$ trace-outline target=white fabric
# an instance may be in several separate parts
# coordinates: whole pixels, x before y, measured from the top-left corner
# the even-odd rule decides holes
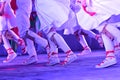
[[[55,0],[36,0],[36,10],[41,23],[41,30],[47,30],[47,33],[52,26],[53,25],[57,28],[59,28],[66,20],[67,22],[69,11],[69,9],[67,12],[67,9],[65,9],[64,5],[59,2]]]
[[[0,0],[0,2],[4,2],[8,0]]]
[[[0,3],[7,2],[5,3],[10,3],[12,1],[10,0],[0,0]]]
[[[6,29],[6,26],[5,28],[6,24],[6,20],[5,17],[0,16],[0,31],[2,31]]]
[[[20,32],[20,36],[23,37],[25,34],[28,29],[29,31],[30,25],[30,21],[29,20],[30,14],[32,10],[32,4],[31,0],[16,0],[16,1],[18,8],[16,12],[17,24],[18,27]]]
[[[11,46],[8,39],[6,39],[6,38],[3,33],[2,37],[4,45],[2,46],[4,46],[6,50],[10,48],[11,48]]]
[[[0,16],[0,27],[1,25],[0,30],[4,31],[2,30],[5,30],[10,29],[16,26],[16,19],[12,9],[10,5],[10,1],[12,0],[7,0],[8,3],[5,4],[4,10],[5,14],[9,15],[11,17],[9,18],[5,17],[7,16]]]
[[[96,19],[89,15],[85,12],[84,11],[81,7],[81,10],[77,13],[76,14],[78,22],[81,27],[86,30],[90,30],[97,27],[98,25],[97,21],[96,20]]]
[[[0,0],[0,2],[4,2],[4,0]]]
[[[37,56],[36,51],[34,46],[34,42],[31,40],[27,38],[26,41],[27,47],[26,45],[27,51],[30,57],[34,55]]]
[[[25,11],[27,13],[31,13],[32,7],[32,0],[16,0],[16,3],[19,8],[18,7],[18,11],[21,10],[23,11],[21,12]]]
[[[65,29],[64,30],[64,34],[66,35],[69,34],[73,34],[75,31],[75,29],[73,29],[77,26],[77,22],[75,13],[72,11],[70,11],[68,20],[63,24],[61,28]]]
[[[11,7],[10,2],[8,3],[6,3],[4,11],[6,13],[11,17],[7,19],[9,20],[9,21],[11,25],[10,28],[16,27],[17,26],[16,23],[16,17]]]
[[[55,45],[57,44],[59,48],[61,48],[64,52],[67,52],[68,50],[71,50],[61,35],[55,32],[51,32],[48,34],[48,39],[51,40],[51,41],[49,41],[52,46],[54,46],[54,47],[51,48],[55,48],[54,50],[56,50],[56,46],[54,46]],[[55,42],[51,40],[52,37],[55,40]],[[54,35],[53,37],[52,35]],[[52,42],[51,41],[52,41]],[[54,43],[54,44],[53,44]]]
[[[66,10],[69,10],[68,14],[69,12],[68,19],[59,29],[64,29],[64,33],[65,35],[72,34],[74,33],[74,29],[73,28],[77,25],[76,20],[75,13],[71,10],[70,5],[71,1],[70,3],[70,0],[55,0],[60,2],[64,5],[66,5],[64,6],[68,9]]]
[[[108,27],[107,25],[106,30],[108,30],[114,37],[117,41],[118,42],[120,42],[120,30],[118,29],[116,28],[118,27],[113,27],[116,25],[112,24],[108,24]]]
[[[102,34],[102,38],[104,43],[105,50],[108,51],[114,50],[113,42],[104,34]]]
[[[17,25],[19,29],[20,33],[20,36],[23,37],[25,36],[27,30],[29,30],[30,24],[30,23],[29,19],[32,8],[32,4],[31,0],[16,0],[16,1],[18,8],[16,12]],[[26,40],[27,48],[26,46],[27,50],[27,51],[30,57],[34,55],[37,56],[36,51],[34,46],[34,42],[28,38]]]
[[[85,38],[85,36],[81,35],[79,35],[79,40],[80,38],[79,42],[82,46],[84,49],[86,46],[89,47]]]
[[[69,8],[70,4],[70,0],[55,0],[59,2],[60,2],[68,8]]]
[[[88,30],[96,28],[104,21],[111,17],[111,16],[115,14],[116,15],[120,14],[120,8],[119,10],[120,1],[118,0],[92,0],[92,6],[90,6],[87,2],[88,6],[88,10],[95,11],[97,14],[93,16],[89,16],[88,14],[83,11],[83,9],[80,10],[77,14],[78,21],[80,25],[82,25],[83,28]]]
[[[42,46],[42,47],[46,47],[48,44],[47,40],[41,37],[37,34],[30,30],[29,29],[28,34],[34,38],[36,43]]]

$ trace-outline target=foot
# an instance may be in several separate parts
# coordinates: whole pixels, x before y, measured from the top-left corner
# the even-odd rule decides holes
[[[77,59],[77,56],[74,54],[69,54],[61,64],[64,65],[69,64],[73,62]]]
[[[115,54],[120,53],[120,45],[115,45],[114,47],[115,49],[115,53],[117,53]]]
[[[49,61],[48,64],[46,64],[52,66],[60,63],[60,61],[58,57],[58,53],[53,52],[51,55],[50,57],[49,55],[49,59],[48,57]]]
[[[4,63],[8,63],[12,61],[17,55],[16,53],[11,53],[13,54],[8,54],[7,59],[2,62]]]
[[[98,68],[103,68],[111,66],[117,63],[116,58],[114,57],[110,58],[112,57],[108,57],[104,59],[103,62],[102,62],[94,67]]]
[[[85,49],[79,54],[77,55],[83,55],[90,54],[91,53],[91,49]]]
[[[60,61],[58,57],[54,57],[50,59],[49,60],[49,61],[47,65],[48,65],[52,66],[60,63]]]
[[[23,64],[27,64],[27,65],[35,63],[39,62],[38,61],[37,56],[34,55],[30,57],[25,61],[24,60]]]

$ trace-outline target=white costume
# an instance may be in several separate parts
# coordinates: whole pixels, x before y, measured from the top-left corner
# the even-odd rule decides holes
[[[12,29],[11,31],[12,27],[11,26],[15,25],[15,22],[12,22],[12,20],[15,21],[15,17],[13,12],[12,11],[10,4],[10,0],[3,0],[5,1],[2,0],[1,4],[2,3],[6,2],[5,3],[4,9],[4,13],[1,17],[0,15],[0,31],[1,33],[4,46],[8,54],[7,59],[2,62],[6,63],[12,61],[17,55],[13,50],[10,45],[9,40],[8,40],[6,35],[9,34],[8,38],[9,37],[13,39],[13,40],[19,44],[22,48],[23,50],[23,47],[25,52],[25,44],[23,40],[16,34],[15,33]]]
[[[116,64],[116,59],[114,55],[114,47],[112,42],[111,39],[113,39],[114,36],[114,39],[117,39],[118,42],[120,42],[120,36],[119,38],[120,32],[116,27],[117,24],[115,22],[111,24],[112,23],[108,23],[109,19],[112,15],[116,15],[120,14],[120,10],[118,8],[120,4],[120,1],[116,0],[93,0],[89,1],[91,0],[86,0],[86,10],[90,12],[95,12],[95,14],[90,16],[90,14],[87,14],[89,13],[85,11],[83,7],[82,8],[77,14],[78,22],[79,24],[83,26],[83,29],[89,30],[93,29],[97,29],[101,34],[102,36],[106,51],[106,56],[105,60],[100,64],[95,66],[97,67],[95,68],[101,68],[106,67],[111,65]],[[102,31],[104,33],[101,33]],[[117,36],[116,34],[117,34],[118,34]],[[113,37],[111,37],[112,35]]]
[[[63,4],[66,5],[66,6],[69,10],[69,19],[62,25],[64,29],[64,33],[65,35],[68,34],[74,34],[79,41],[79,42],[82,46],[84,50],[80,53],[80,55],[87,54],[91,52],[91,50],[88,45],[86,41],[84,36],[88,36],[94,38],[98,40],[101,45],[102,41],[103,40],[99,40],[102,38],[98,37],[98,35],[97,35],[91,31],[83,30],[79,25],[77,21],[76,14],[80,9],[80,5],[78,5],[76,4],[76,0],[63,0],[65,1],[57,0],[59,1]]]
[[[47,40],[46,40],[43,38],[39,36],[35,33],[33,31],[29,30],[30,26],[30,20],[29,20],[32,9],[32,1],[30,0],[17,0],[16,3],[17,3],[18,9],[16,11],[17,25],[19,29],[20,33],[20,36],[24,38],[25,38],[25,39],[27,46],[27,51],[30,57],[29,58],[27,61],[25,61],[26,64],[30,64],[37,61],[37,55],[34,44],[34,41],[39,44],[46,48],[46,49],[48,53],[48,44]]]
[[[41,30],[43,30],[47,35],[50,45],[51,52],[52,53],[48,54],[51,58],[51,55],[55,55],[53,54],[57,52],[57,51],[56,48],[57,46],[61,48],[66,54],[67,52],[67,58],[65,60],[65,64],[68,63],[70,63],[76,59],[76,55],[73,54],[73,53],[62,37],[54,30],[60,30],[62,25],[68,20],[69,11],[60,1],[54,0],[36,0],[36,10],[41,23]],[[59,63],[59,60],[56,55],[56,58],[52,58],[50,59],[49,57],[50,63],[50,64],[54,64]],[[52,52],[55,51],[56,51],[56,52]]]
[[[84,11],[82,7],[81,10],[77,13],[78,21],[79,24],[84,26],[83,29],[90,30],[90,29],[94,29],[98,27],[99,27],[100,24],[104,22],[104,21],[108,19],[113,15],[118,15],[120,12],[120,10],[118,9],[120,2],[117,0],[101,0],[103,1],[99,0],[92,0],[92,6],[90,6],[89,1],[90,0],[86,0],[87,2],[88,11],[92,11],[91,12],[95,11],[97,14],[93,16],[91,16]],[[87,21],[88,24],[86,24]]]
[[[55,24],[54,25],[56,26],[54,27],[58,29],[64,22],[68,20],[68,16],[69,12],[67,9],[62,3],[58,2],[55,0],[48,1],[48,0],[41,1],[41,0],[40,1],[36,0],[36,8],[37,12],[38,10],[40,11],[36,13],[40,16],[39,17],[41,22],[41,30],[45,30],[46,32],[47,33],[51,27],[51,25]],[[57,11],[55,10],[58,9]],[[50,15],[51,14],[53,15]]]

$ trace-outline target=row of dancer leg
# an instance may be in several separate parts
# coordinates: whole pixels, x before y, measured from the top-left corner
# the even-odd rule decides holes
[[[20,24],[21,29],[23,27],[23,31],[24,29],[26,30],[26,37],[25,39],[28,40],[25,42],[29,45],[27,47],[27,51],[30,55],[30,58],[24,62],[28,64],[31,63],[36,62],[37,60],[35,49],[33,44],[34,44],[31,40],[32,39],[30,35],[30,37],[30,39],[28,38],[27,37],[29,37],[28,33],[29,34],[31,34],[33,36],[37,37],[36,36],[36,35],[30,31],[27,31],[26,29],[30,28],[29,27],[29,14],[28,14],[24,16],[20,16],[21,18],[19,19],[19,17],[17,17],[18,19],[16,19],[16,18],[12,9],[11,8],[10,2],[12,1],[8,0],[10,1],[7,0],[3,1],[5,0],[1,1],[1,14],[0,18],[1,22],[0,20],[1,28],[0,26],[1,38],[1,44],[3,41],[3,46],[4,46],[8,54],[7,59],[2,62],[7,63],[13,60],[17,55],[13,50],[10,45],[9,40],[8,42],[8,38],[11,39],[12,39],[17,42],[18,42],[18,43],[21,47],[23,52],[25,53],[26,49],[25,43],[21,36],[22,33],[25,33],[25,31],[21,32],[21,34],[18,33],[16,26],[19,26],[20,23],[21,25]],[[45,40],[40,38],[41,42],[43,41],[45,45],[47,45],[47,41]],[[20,22],[22,17],[26,19],[25,20],[23,19],[25,21],[21,22]],[[29,2],[27,3],[28,5],[29,7]],[[13,27],[15,26],[15,28],[11,28]],[[32,50],[30,49],[32,46]],[[24,27],[24,25],[25,22],[25,26]],[[39,40],[38,42],[40,43]],[[18,16],[20,15],[16,15]],[[29,8],[28,9],[29,11]],[[24,28],[25,27],[27,27],[25,28]]]
[[[53,45],[54,44],[54,45],[57,45],[64,50],[63,51],[67,54],[67,57],[65,58],[64,64],[70,63],[76,59],[76,56],[66,43],[63,38],[56,32],[56,30],[55,30],[55,25],[54,25],[54,22],[57,22],[58,26],[60,26],[64,22],[67,16],[66,15],[63,11],[59,5],[56,4],[55,1],[53,1],[53,4],[55,4],[56,6],[58,6],[58,9],[60,9],[60,12],[62,12],[63,14],[65,14],[65,18],[62,19],[60,19],[60,17],[58,17],[59,15],[55,13],[54,17],[49,14],[49,11],[46,12],[46,10],[44,9],[45,8],[45,6],[47,7],[49,5],[48,2],[46,3],[46,1],[40,1],[38,2],[36,1],[36,10],[38,14],[39,19],[44,22],[43,23],[41,22],[42,25],[41,25],[42,26],[41,29],[42,31],[44,31],[46,34],[48,39],[48,42],[47,42],[47,40],[37,35],[36,33],[34,33],[33,31],[29,30],[29,27],[30,27],[29,17],[30,17],[31,9],[32,9],[32,3],[31,0],[24,0],[24,1],[20,1],[18,0],[16,2],[17,3],[17,6],[18,7],[16,11],[16,18],[18,19],[16,21],[17,21],[17,25],[19,29],[19,32],[20,32],[20,37],[22,37],[25,41],[27,45],[27,51],[30,57],[28,59],[27,61],[25,61],[25,63],[32,63],[37,61],[37,54],[35,50],[34,44],[33,41],[35,41],[37,43],[43,46],[44,47],[45,47],[48,54],[48,56],[50,56],[50,54],[52,54],[53,52],[52,52],[52,47],[51,47],[51,44]],[[50,4],[50,6],[52,6],[50,7],[51,8],[51,10],[54,10],[54,8],[53,7],[54,5]],[[41,2],[43,2],[45,4],[45,6],[40,6]],[[43,12],[45,12],[47,14],[47,16],[49,16],[49,17],[47,17],[43,15]],[[48,42],[51,43],[50,46],[48,46]],[[21,5],[24,5],[24,6],[21,6]],[[54,14],[55,11],[54,12],[52,12]],[[49,21],[49,19],[52,19]],[[49,60],[51,61],[49,57]],[[40,9],[42,9],[42,11]],[[49,48],[51,49],[49,50]],[[39,9],[39,8],[41,8]],[[42,18],[41,17],[42,16]],[[55,18],[55,17],[57,17]],[[46,23],[46,22],[48,22]],[[56,41],[54,42],[54,41]],[[61,43],[63,43],[61,44]],[[39,5],[39,6],[38,5]],[[40,6],[40,7],[39,7]],[[52,8],[51,7],[52,7]],[[50,11],[51,12],[51,11]],[[23,19],[24,18],[24,19]],[[60,20],[59,19],[60,19]]]
[[[95,38],[96,38],[96,34],[93,33],[89,30],[94,29],[96,29],[101,33],[102,37],[105,47],[107,55],[106,54],[106,59],[100,64],[96,66],[97,68],[106,67],[112,65],[116,63],[116,60],[114,54],[114,48],[112,44],[108,47],[108,41],[110,44],[110,41],[114,39],[115,40],[119,42],[119,38],[115,33],[113,30],[115,30],[119,33],[119,30],[115,27],[110,27],[113,29],[111,32],[110,29],[107,29],[107,26],[115,26],[118,24],[113,24],[116,22],[110,23],[108,23],[108,22],[113,14],[117,15],[119,14],[119,10],[116,10],[116,13],[112,13],[112,14],[106,12],[105,15],[105,16],[107,15],[108,16],[104,18],[106,19],[96,18],[97,17],[105,17],[102,15],[96,15],[97,13],[97,11],[93,12],[89,12],[86,10],[86,6],[85,2],[79,1],[77,1],[78,5],[81,7],[82,4],[82,7],[79,11],[79,8],[77,8],[78,10],[76,14],[75,15],[75,24],[80,25],[81,27],[77,27],[77,30],[75,26],[71,27],[66,26],[62,27],[61,26],[65,25],[70,22],[68,21],[71,19],[67,18],[71,15],[70,9],[65,6],[64,5],[63,3],[59,3],[56,1],[51,0],[49,4],[49,2],[48,0],[40,1],[41,0],[36,0],[35,5],[37,14],[41,22],[41,26],[40,30],[42,30],[46,34],[48,41],[47,43],[47,40],[39,36],[35,33],[30,30],[29,29],[30,26],[29,19],[31,11],[31,4],[32,6],[31,0],[27,0],[21,1],[17,0],[17,4],[18,8],[16,11],[17,25],[20,31],[20,37],[24,38],[27,45],[27,51],[30,57],[29,58],[25,63],[29,63],[36,62],[37,60],[37,53],[36,53],[33,41],[45,47],[47,51],[48,56],[50,65],[52,65],[60,62],[57,55],[58,53],[58,52],[57,48],[61,48],[67,55],[63,63],[64,64],[70,63],[77,59],[76,55],[73,52],[69,47],[61,36],[55,31],[58,30],[66,29],[72,28],[73,32],[78,34],[75,36],[79,36],[79,38],[83,46],[83,47],[88,46],[83,36],[79,35],[82,34],[87,35],[92,37]],[[96,4],[99,5],[98,2],[96,2],[93,0],[94,3],[93,4],[96,10],[101,10],[99,11],[103,12],[102,9],[96,9]],[[101,43],[102,41],[100,37],[98,41]],[[50,43],[50,46],[48,46],[48,42]],[[114,6],[113,8],[109,8],[114,10]],[[54,10],[58,10],[57,12]],[[24,6],[20,6],[23,5],[24,3]],[[105,6],[101,5],[103,6],[102,8]],[[115,3],[110,3],[113,4]],[[28,7],[23,7],[26,6]],[[98,35],[97,38],[98,40]],[[110,2],[112,2],[111,0]],[[115,2],[117,2],[116,0]],[[47,8],[47,12],[46,10]],[[77,21],[76,19],[77,17]],[[87,21],[87,25],[86,23]],[[82,27],[82,29],[80,28]],[[55,61],[56,59],[56,63]],[[79,3],[80,2],[82,3]],[[32,47],[34,48],[31,48]]]
[[[53,1],[51,0],[51,3],[47,3],[50,1],[44,0],[45,1],[40,1],[36,0],[36,8],[37,14],[41,22],[41,30],[45,32],[49,41],[50,45],[53,43],[55,45],[61,47],[59,48],[63,48],[64,47],[63,51],[67,53],[68,52],[66,51],[71,52],[71,49],[67,46],[66,42],[62,41],[62,37],[57,33],[56,34],[56,30],[60,30],[61,26],[62,25],[67,21],[68,17],[67,17],[69,14],[69,9],[66,9],[66,7],[59,3],[59,5],[62,5],[62,8],[60,7],[56,1]],[[102,19],[98,18],[100,20],[94,20],[97,18],[91,18],[92,15],[92,17],[97,13],[93,12],[91,13],[86,11],[86,7],[83,5],[82,4],[82,9],[76,13],[79,26],[80,25],[84,27],[81,27],[86,30],[97,29],[97,27],[103,28],[100,26],[101,24],[105,25],[101,22],[103,22],[109,18],[110,17],[111,17],[111,13],[110,16],[106,18],[107,19],[101,20]],[[103,60],[106,61],[108,60],[108,64],[106,62],[102,62],[105,64],[101,64],[100,67],[106,67],[112,65],[116,63],[116,60],[114,56],[112,58],[110,57],[111,53],[113,56],[114,51],[112,52],[112,48],[110,48],[111,50],[107,50],[106,46],[105,47],[106,49],[106,53],[110,53],[109,55],[107,54],[106,58],[107,60]],[[107,38],[108,33],[106,34],[101,33],[103,31],[100,31],[102,29],[98,29],[102,36],[103,39],[104,45],[108,45],[106,44],[108,43],[104,40],[106,39],[105,37],[106,36]],[[73,52],[71,53],[69,53],[67,59],[69,63],[69,59],[71,55],[72,54],[73,54]],[[65,48],[62,44],[61,46],[60,39],[66,46]],[[73,55],[72,55],[73,60],[72,59],[70,60],[74,61],[74,59],[75,59],[77,58]],[[50,57],[54,54],[51,50],[50,53],[52,53],[48,56]],[[57,51],[56,50],[55,48],[58,48],[52,45],[53,46],[53,50]],[[110,63],[109,65],[109,61],[111,62],[113,59],[113,63]],[[59,11],[57,12],[54,10],[58,9]],[[86,17],[84,17],[84,15],[86,16],[87,14],[87,19],[86,21]],[[118,31],[119,31],[118,29],[114,27]],[[50,48],[50,49],[52,49],[51,45]],[[44,10],[47,9],[48,11]],[[105,16],[100,15],[103,17]],[[99,25],[96,24],[99,23]],[[84,30],[82,31],[86,32]],[[113,32],[112,30],[111,34]],[[110,41],[109,40],[109,39],[106,40]],[[109,60],[107,59],[111,59],[110,60]],[[78,2],[80,2],[79,0]],[[80,3],[79,5],[81,5]],[[87,21],[87,25],[86,23]],[[103,34],[104,35],[105,35],[104,37]],[[63,11],[64,10],[66,11]],[[60,15],[61,14],[63,15]],[[88,15],[89,14],[91,15]],[[81,22],[82,21],[84,22]],[[96,22],[97,21],[99,22]],[[66,60],[65,61],[66,63]]]
[[[37,35],[31,31],[29,29],[29,19],[28,21],[30,14],[31,13],[27,11],[31,11],[30,8],[31,10],[30,5],[31,5],[30,1],[27,1],[26,4],[28,6],[30,6],[25,10],[22,8],[24,6],[20,6],[20,3],[24,4],[22,2],[18,1],[17,0],[17,5],[18,9],[16,10],[17,22],[17,26],[18,26],[20,31],[20,35],[21,37],[25,37],[25,40],[29,40],[28,41],[25,42],[29,45],[27,45],[27,49],[28,53],[30,56],[26,62],[24,63],[29,63],[36,62],[37,60],[37,56],[34,46],[33,40],[35,40],[35,42],[37,42],[41,44],[45,47],[48,43],[46,41],[46,40],[42,38],[42,39]],[[55,29],[53,31],[52,29],[53,26],[51,25],[52,27],[50,27],[51,28],[49,32],[48,30],[49,34],[48,39],[51,44],[53,45],[51,42],[51,35],[52,35],[53,39],[55,34],[57,34],[57,36],[54,38],[58,39],[55,43],[52,38],[52,42],[54,42],[55,46],[57,41],[57,46],[58,44],[60,48],[61,47],[65,53],[66,52],[68,54],[66,59],[65,60],[65,64],[68,60],[69,63],[69,55],[73,54],[73,53],[70,48],[69,48],[63,38],[57,33],[56,33]],[[52,48],[51,46],[51,52],[47,55],[51,56],[49,55],[52,54],[55,47]],[[63,44],[67,45],[65,47],[64,47],[60,45],[62,43],[58,40],[62,40]],[[75,58],[76,60],[76,56],[74,54],[73,56],[73,61],[72,58],[70,62],[74,61]],[[25,12],[23,12],[23,9],[25,11],[29,14],[25,15],[24,14]],[[45,42],[46,42],[46,44],[45,43],[43,45],[42,42]],[[49,59],[51,62],[49,63],[53,62],[51,61],[53,60]],[[29,42],[30,40],[31,44],[29,44]],[[31,50],[31,46],[33,47]],[[23,18],[24,18],[26,19],[23,20]],[[46,24],[48,25],[52,24],[50,23],[51,24]],[[24,13],[20,13],[22,12]],[[58,16],[57,14],[56,16]],[[48,28],[49,30],[49,26]],[[21,19],[22,18],[22,21]],[[26,24],[23,24],[24,23]]]
[[[50,61],[54,63],[52,64],[59,63],[57,48],[59,47],[60,48],[65,52],[71,52],[70,48],[68,47],[66,43],[63,39],[59,34],[55,32],[55,28],[57,30],[61,30],[66,28],[69,27],[69,28],[72,26],[69,26],[71,22],[70,22],[72,18],[69,16],[72,16],[70,12],[70,9],[66,7],[64,3],[61,1],[57,2],[59,1],[53,1],[51,0],[51,4],[50,2],[49,4],[47,0],[43,1],[36,1],[36,10],[39,18],[41,22],[42,29],[40,30],[43,30],[46,34],[48,37],[48,38],[50,45],[51,50],[52,48],[52,52],[53,53],[49,54]],[[98,36],[95,36],[97,35],[89,31],[84,30],[78,27],[80,29],[75,30],[78,36],[78,38],[82,38],[80,40],[80,42],[83,46],[84,48],[90,52],[91,52],[91,51],[86,42],[83,36],[79,35],[83,33],[83,34],[87,34],[87,35],[92,37],[95,38],[97,37],[98,39]],[[66,58],[65,63],[67,59],[69,61],[70,54],[68,54],[68,58]],[[71,58],[72,62],[75,58],[76,59],[73,55],[73,58],[72,56],[70,57],[74,59],[72,60]],[[54,11],[57,9],[60,11],[58,12]],[[45,9],[50,9],[47,11],[45,11]],[[44,4],[44,6],[41,6],[39,5]],[[62,6],[62,8],[59,6],[58,5],[58,4]],[[76,16],[74,20],[76,21]],[[74,23],[77,24],[77,22]],[[75,26],[74,24],[73,26]],[[52,59],[51,57],[52,55]],[[59,3],[60,2],[62,3]],[[54,6],[56,7],[53,7]],[[63,15],[60,15],[61,14]],[[69,17],[71,18],[68,18]],[[45,26],[47,27],[44,27]]]
[[[61,35],[56,32],[56,30],[61,30],[59,29],[64,22],[67,21],[68,17],[69,16],[67,16],[69,12],[67,12],[64,10],[65,8],[64,4],[63,6],[60,5],[63,5],[59,3],[59,5],[56,1],[52,0],[49,2],[51,2],[50,5],[48,0],[41,1],[37,0],[36,1],[36,11],[38,16],[41,23],[41,29],[44,33],[45,32],[46,35],[50,44],[50,53],[48,54],[50,63],[50,64],[54,65],[53,64],[59,63],[58,56],[57,57],[58,52],[56,52],[57,50],[57,48],[61,48],[64,52],[65,54],[66,52],[66,57],[64,61],[63,60],[63,64],[65,64],[73,62],[75,60],[76,60],[77,57],[76,56],[73,52],[69,47]],[[58,10],[57,12],[54,10]],[[56,61],[55,63],[55,59],[57,59]],[[45,10],[48,9],[48,11]]]
[[[106,3],[106,0],[98,1],[100,0],[77,0],[77,4],[80,5],[81,9],[81,10],[77,12],[79,13],[76,13],[78,21],[78,23],[82,26],[84,27],[81,27],[87,30],[95,29],[98,30],[102,37],[106,53],[106,57],[100,64],[96,65],[96,68],[102,68],[107,67],[113,65],[117,63],[115,55],[114,45],[113,41],[115,41],[116,40],[119,46],[119,36],[120,32],[118,28],[115,26],[118,26],[119,22],[120,21],[115,21],[115,17],[114,19],[113,15],[115,16],[119,16],[120,12],[117,8],[119,6],[120,2],[116,0],[112,1],[114,0],[108,1]],[[113,5],[111,8],[110,5]],[[87,21],[87,25],[86,23]],[[116,35],[117,33],[118,35]]]
[[[103,47],[103,44],[101,36],[98,34],[96,34],[91,31],[86,30],[81,27],[82,26],[78,24],[77,18],[75,13],[80,10],[80,6],[76,6],[75,4],[75,0],[71,0],[70,2],[70,0],[66,0],[62,1],[63,0],[57,0],[60,2],[64,5],[66,6],[67,10],[69,10],[68,20],[62,25],[60,29],[64,29],[64,34],[66,35],[70,34],[74,34],[79,42],[83,47],[84,49],[80,55],[83,55],[91,52],[91,50],[87,43],[86,39],[85,41],[85,36],[88,36],[97,40],[101,47],[102,45]]]
[[[2,43],[5,48],[8,54],[7,58],[5,58],[7,59],[2,62],[7,63],[13,60],[17,55],[12,48],[9,42],[9,39],[15,40],[14,41],[18,43],[21,47],[24,54],[26,47],[25,49],[25,44],[23,40],[23,39],[18,36],[18,33],[15,33],[15,31],[17,28],[16,29],[16,24],[14,23],[15,19],[15,15],[14,15],[12,10],[10,6],[10,2],[6,1],[2,1],[0,2],[1,4],[1,12],[0,21],[0,25],[1,39],[1,45]]]
[[[106,58],[101,64],[97,65],[96,64],[96,68],[99,68],[111,66],[111,65],[116,64],[116,58],[113,56],[111,57],[113,58],[108,58],[111,56],[107,54],[109,54],[109,53],[113,55],[113,52],[114,54],[114,49],[117,49],[113,47],[115,46],[119,49],[119,41],[116,40],[116,38],[119,39],[119,36],[115,36],[115,33],[119,33],[118,34],[120,33],[118,29],[116,27],[113,29],[109,27],[109,29],[113,30],[112,31],[108,31],[105,29],[106,27],[105,28],[101,27],[101,25],[104,26],[102,25],[106,26],[105,24],[109,24],[113,26],[119,25],[119,20],[117,21],[115,21],[115,18],[119,18],[119,15],[114,16],[116,15],[114,14],[119,14],[119,10],[118,9],[117,13],[111,13],[113,14],[106,13],[105,16],[108,15],[111,15],[105,19],[107,20],[105,20],[101,21],[99,20],[102,20],[98,18],[98,20],[94,19],[94,16],[93,18],[90,16],[93,16],[97,13],[95,12],[88,12],[85,7],[86,5],[86,4],[85,0],[83,0],[83,2],[80,0],[81,1],[77,1],[78,5],[77,3],[76,5],[76,0],[71,0],[71,4],[72,3],[70,6],[73,11],[77,14],[78,23],[82,28],[85,34],[86,30],[88,30],[97,29],[101,34],[102,36],[105,47],[106,51]],[[109,46],[109,51],[108,49],[108,45],[109,43],[112,44],[109,42],[108,41],[111,40],[114,39],[112,47]],[[108,42],[104,40],[105,38],[106,40],[105,35],[103,38],[103,32],[104,34],[105,32],[104,36],[105,34],[108,38],[110,39],[108,39],[107,38]],[[83,3],[85,4],[82,4],[82,10],[80,10],[81,3]],[[97,40],[100,41],[100,45],[103,46],[101,45],[102,39]],[[71,32],[72,32],[71,30],[71,26],[68,31]],[[70,18],[69,21],[68,21],[69,23],[67,25],[70,23]],[[103,15],[99,15],[103,17],[104,17]],[[95,28],[98,26],[100,26],[98,27],[100,28]],[[87,31],[87,33],[89,32],[90,34],[90,31]],[[112,33],[114,33],[114,37],[113,35]],[[113,3],[112,3],[112,4],[116,5]],[[105,22],[104,24],[104,21],[107,21]],[[106,23],[107,22],[109,22],[110,23]],[[95,37],[93,34],[92,37],[94,36]],[[85,42],[84,40],[83,44]],[[102,6],[104,7],[103,4]],[[111,0],[110,2],[112,2]],[[118,2],[117,4],[119,4]],[[72,22],[73,22],[72,20],[71,23]],[[100,21],[100,24],[99,22],[99,21]],[[87,25],[86,23],[87,21]],[[117,44],[118,46],[116,46]],[[116,1],[115,2],[116,4]],[[101,30],[102,29],[104,30]],[[118,32],[115,32],[116,31]],[[98,24],[99,23],[99,24],[99,25]]]

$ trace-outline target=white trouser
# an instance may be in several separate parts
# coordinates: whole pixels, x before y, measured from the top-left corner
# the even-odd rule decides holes
[[[54,56],[57,57],[58,57],[58,47],[54,42],[49,39],[48,39],[50,47],[50,53],[49,51],[48,56],[49,58]]]
[[[5,45],[3,45],[5,48],[8,54],[11,54],[9,53],[14,52],[15,53],[12,48],[10,44],[8,39],[6,38],[4,34],[2,36],[3,44]],[[10,49],[10,50],[9,51],[9,49]]]
[[[17,40],[21,38],[13,31],[9,29],[8,31],[8,35],[9,34],[14,38],[12,39],[16,42],[19,41]]]
[[[47,45],[48,47],[48,41],[45,39],[41,37],[34,32],[30,30],[28,30],[28,35],[29,35],[34,38],[35,42],[38,44],[39,44],[45,48]]]
[[[16,27],[17,26],[16,21],[16,17],[10,5],[11,4],[7,4],[5,7],[5,12],[11,17],[9,18],[8,19],[11,25],[11,27]]]
[[[34,41],[33,41],[30,39],[26,38],[26,43],[27,45],[26,49],[27,47],[27,51],[30,57],[34,55],[37,56],[37,55],[34,45]]]
[[[105,49],[105,51],[114,51],[114,47],[113,43],[109,37],[104,34],[101,34],[103,41]],[[112,54],[108,54],[107,56],[114,56],[113,52]]]
[[[59,49],[60,48],[65,52],[69,51],[70,50],[71,50],[61,35],[60,35],[56,32],[49,32],[47,36],[48,38],[58,45]]]
[[[117,25],[112,24],[108,24],[106,28],[106,30],[110,32],[115,38],[117,41],[118,42],[120,43],[120,30],[115,26]]]
[[[49,39],[48,42],[49,40],[50,50],[51,54],[52,52],[57,53],[58,53],[58,47],[54,42]]]
[[[88,47],[87,41],[86,40],[84,36],[83,35],[79,35],[80,40],[79,41],[79,42],[82,46],[83,48]]]

